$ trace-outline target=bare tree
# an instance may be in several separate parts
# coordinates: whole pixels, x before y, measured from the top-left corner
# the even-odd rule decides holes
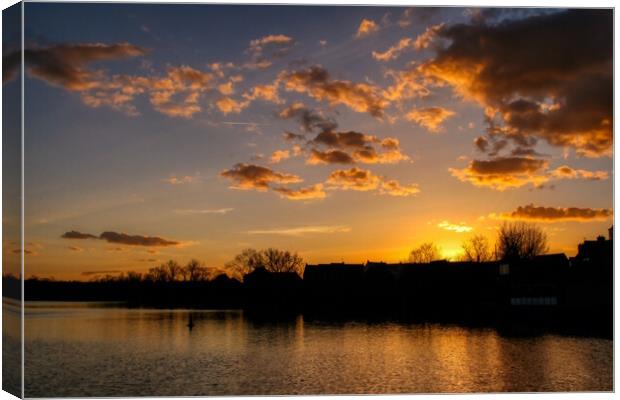
[[[497,258],[501,260],[508,260],[529,259],[541,254],[544,254],[547,250],[547,236],[541,228],[533,224],[522,222],[505,222],[499,229],[496,247]]]
[[[259,267],[264,266],[264,261],[261,252],[251,248],[246,248],[240,253],[231,261],[226,264],[226,268],[230,270],[232,274],[242,279],[244,275],[250,273]]]
[[[246,275],[258,268],[263,267],[270,272],[295,272],[302,276],[304,266],[303,259],[296,254],[288,251],[284,251],[273,248],[269,248],[264,250],[259,251],[249,248],[245,249],[232,260],[226,266],[232,274],[241,279]]]
[[[202,263],[195,259],[191,259],[186,265],[183,269],[184,271],[184,275],[188,281],[192,282],[196,282],[208,280],[210,277],[210,271],[208,268],[204,267]]]
[[[303,259],[296,253],[291,253],[288,251],[283,251],[273,248],[268,248],[261,252],[265,268],[271,272],[294,272],[301,276],[303,273]]]
[[[167,272],[168,276],[168,281],[173,282],[178,280],[182,277],[183,269],[178,262],[177,262],[173,260],[170,260],[164,264],[164,267]]]
[[[475,235],[462,243],[463,255],[463,260],[473,262],[483,262],[488,261],[492,259],[492,253],[489,244],[488,240],[485,236],[481,235]]]
[[[439,260],[441,257],[441,252],[439,248],[435,244],[431,242],[427,242],[422,244],[418,247],[412,250],[409,256],[409,262],[414,263],[429,263],[432,261]]]

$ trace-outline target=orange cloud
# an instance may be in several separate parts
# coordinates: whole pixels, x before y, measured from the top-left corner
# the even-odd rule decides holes
[[[216,101],[215,105],[219,110],[221,112],[225,115],[231,113],[239,113],[250,104],[248,101],[240,102],[230,97],[222,97]]]
[[[332,105],[342,104],[357,112],[366,112],[376,117],[381,118],[384,114],[384,109],[388,106],[388,102],[382,98],[379,88],[369,83],[356,83],[344,80],[336,80],[331,78],[327,70],[319,66],[314,66],[304,70],[291,72],[285,71],[280,74],[279,78],[283,83],[286,90],[301,93],[305,93],[316,100],[325,101]]]
[[[173,175],[168,178],[164,179],[164,181],[173,185],[178,185],[191,183],[196,182],[199,178],[199,176],[186,176],[178,177],[174,175]]]
[[[261,38],[250,41],[247,51],[251,56],[251,61],[244,66],[250,69],[263,69],[272,65],[273,60],[281,57],[287,54],[294,43],[293,39],[287,35],[279,34],[274,35],[268,35]]]
[[[436,38],[438,33],[440,32],[444,25],[444,23],[439,24],[435,25],[429,27],[421,34],[417,37],[414,43],[414,47],[416,50],[420,50],[428,48],[433,40]]]
[[[441,130],[441,126],[444,121],[455,114],[453,111],[440,107],[431,107],[427,108],[415,109],[406,114],[405,118],[410,121],[412,121],[432,132],[438,132]]]
[[[387,49],[385,52],[381,52],[373,51],[372,56],[375,60],[384,62],[392,60],[398,58],[403,51],[411,47],[413,42],[411,38],[407,38],[403,38],[396,44]]]
[[[262,191],[266,191],[271,183],[279,184],[298,183],[302,181],[300,177],[296,175],[277,172],[265,167],[249,164],[240,163],[235,165],[232,169],[222,171],[220,175],[231,180],[236,184],[230,188],[247,190],[252,189]]]
[[[254,101],[252,100],[260,99],[277,104],[282,104],[283,100],[279,96],[278,89],[278,85],[276,83],[269,85],[257,85],[252,88],[251,91],[243,94],[243,97],[247,100]]]
[[[360,38],[368,36],[373,33],[377,32],[379,29],[379,27],[377,23],[370,19],[363,19],[360,24],[357,31],[355,37]]]
[[[530,183],[536,186],[539,186],[549,180],[548,176],[544,175],[544,172],[548,166],[548,162],[545,160],[521,157],[500,157],[489,160],[472,160],[466,168],[460,169],[449,168],[449,171],[456,177],[462,181],[471,183],[480,187],[488,187],[500,191],[510,188],[516,188]]]
[[[390,70],[386,71],[385,76],[390,78],[395,82],[382,92],[384,99],[388,101],[395,101],[399,102],[405,100],[415,98],[422,98],[428,96],[430,92],[418,71],[414,68],[403,71],[396,71]]]
[[[338,170],[331,172],[326,182],[328,184],[335,188],[343,190],[368,191],[377,189],[380,183],[380,178],[368,170],[360,169],[355,167],[348,170]]]
[[[309,200],[322,199],[326,197],[326,193],[324,192],[322,183],[304,188],[297,189],[293,189],[282,187],[276,187],[272,190],[277,193],[282,197],[291,200]]]
[[[270,162],[273,163],[278,163],[282,161],[283,160],[290,158],[290,152],[287,150],[277,150],[272,153],[272,154],[270,158]]]
[[[580,169],[574,169],[566,165],[562,165],[551,172],[554,177],[562,179],[574,179],[599,180],[605,180],[609,177],[607,171],[591,171]]]
[[[416,184],[405,185],[401,185],[398,181],[394,180],[387,180],[383,182],[382,181],[380,193],[389,195],[393,196],[404,197],[414,195],[420,192],[419,186]]]

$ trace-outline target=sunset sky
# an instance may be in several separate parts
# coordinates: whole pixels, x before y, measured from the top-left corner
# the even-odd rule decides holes
[[[404,261],[412,248],[426,241],[434,241],[448,258],[457,256],[463,240],[480,233],[494,240],[496,227],[506,219],[538,222],[548,235],[550,251],[575,255],[579,241],[606,233],[613,219],[613,127],[612,10],[422,8],[25,3],[26,72],[25,89],[26,275],[87,280],[101,271],[142,271],[170,258],[185,262],[194,257],[219,268],[246,247],[274,247],[296,251],[308,262]],[[4,90],[19,90],[19,57],[4,53]],[[5,255],[20,250],[5,237]]]

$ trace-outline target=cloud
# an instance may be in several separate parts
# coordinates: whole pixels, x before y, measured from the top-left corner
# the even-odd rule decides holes
[[[401,28],[405,28],[411,26],[413,20],[417,20],[419,22],[423,22],[427,21],[434,16],[440,14],[442,7],[435,7],[415,6],[417,7],[406,8],[401,15],[397,23]]]
[[[180,244],[179,242],[165,239],[153,236],[131,235],[110,231],[105,231],[98,237],[110,243],[114,243],[135,246],[149,246],[158,247],[175,246]]]
[[[77,231],[68,231],[61,235],[61,238],[68,239],[98,239],[98,237],[94,235],[86,233],[82,233]]]
[[[384,52],[373,51],[372,56],[375,60],[384,62],[396,59],[400,56],[401,53],[412,46],[413,40],[410,38],[404,37],[397,43],[389,48]]]
[[[442,124],[446,119],[454,115],[453,111],[440,107],[430,107],[428,108],[414,109],[406,114],[405,118],[410,121],[412,121],[432,132],[440,132]]]
[[[277,150],[272,153],[272,154],[270,158],[270,162],[273,163],[278,163],[282,161],[283,160],[290,158],[290,154],[289,150]]]
[[[332,226],[328,225],[326,226],[305,226],[290,228],[281,228],[257,230],[251,230],[246,232],[247,234],[256,235],[273,235],[296,236],[301,236],[309,234],[321,234],[344,233],[350,232],[351,228],[344,226]]]
[[[384,117],[384,110],[388,106],[388,102],[382,98],[379,88],[369,83],[355,83],[350,81],[344,80],[331,79],[329,72],[324,68],[320,66],[314,66],[304,70],[290,72],[284,70],[279,76],[279,80],[283,83],[286,90],[301,93],[305,93],[316,100],[321,101],[326,101],[331,105],[342,104],[357,112],[365,112],[370,114],[375,117],[380,118]]]
[[[415,195],[421,191],[417,184],[401,185],[398,181],[375,175],[370,171],[354,167],[347,170],[338,170],[331,172],[326,181],[330,189],[364,191],[377,191],[379,194],[400,197]]]
[[[281,58],[289,52],[294,43],[293,39],[287,35],[279,34],[271,34],[251,41],[246,52],[251,55],[251,62],[246,64],[246,68],[253,69],[264,69],[272,65],[274,59]]]
[[[128,235],[124,233],[119,233],[111,231],[107,231],[98,236],[90,234],[73,231],[69,231],[60,236],[61,238],[68,239],[95,239],[104,240],[110,243],[115,243],[128,245],[145,246],[170,246],[179,245],[180,242],[168,240],[159,237],[155,237],[136,235]]]
[[[78,246],[68,246],[67,249],[75,252],[82,252],[83,250],[84,249]]]
[[[329,186],[343,190],[368,191],[377,189],[380,183],[380,178],[372,173],[371,171],[357,168],[358,167],[354,167],[347,170],[336,170],[330,173],[326,182]]]
[[[182,214],[219,214],[221,215],[226,214],[233,211],[235,209],[233,208],[220,208],[218,209],[180,209],[174,210],[175,213]]]
[[[197,181],[201,178],[198,175],[177,177],[176,175],[173,175],[168,178],[164,179],[164,182],[166,182],[173,185],[179,185],[192,183]]]
[[[486,160],[472,160],[466,168],[461,169],[449,168],[452,175],[465,182],[469,182],[480,187],[488,187],[502,191],[508,188],[516,188],[530,183],[539,188],[546,182],[553,179],[581,179],[595,181],[608,179],[608,173],[604,171],[592,171],[577,169],[564,165],[552,170],[548,170],[549,164],[547,160],[527,156],[525,157],[512,156],[510,157],[497,157]],[[483,139],[477,146],[485,148]]]
[[[555,177],[561,179],[578,179],[595,180],[593,181],[601,180],[605,180],[609,177],[607,171],[591,171],[580,169],[574,169],[566,164],[555,169],[550,173]]]
[[[199,101],[202,94],[214,88],[215,78],[214,73],[201,71],[185,65],[168,68],[165,75],[159,76],[145,76],[115,75],[109,78],[102,77],[101,84],[97,89],[82,92],[82,99],[85,104],[92,107],[108,106],[131,115],[139,115],[132,103],[137,95],[148,94],[150,103],[156,111],[168,116],[189,119],[202,110]]]
[[[414,68],[411,69],[400,71],[389,70],[385,72],[385,76],[392,79],[395,82],[386,89],[382,91],[382,95],[386,101],[393,101],[400,102],[404,100],[416,98],[422,98],[428,96],[430,92],[425,83],[420,77],[419,72]]]
[[[375,136],[353,131],[342,132],[324,131],[318,134],[311,142],[312,144],[321,145],[344,149],[344,148],[365,149],[371,144],[377,142],[378,140]]]
[[[485,108],[489,130],[510,137],[526,138],[531,137],[543,139],[553,146],[573,148],[579,155],[595,157],[611,154],[613,139],[612,131],[613,111],[613,11],[604,9],[570,10],[543,15],[536,15],[514,20],[508,19],[494,25],[487,23],[457,24],[443,27],[436,33],[450,44],[436,50],[436,56],[420,64],[417,70],[436,85],[450,85],[456,93],[467,99],[476,101]]]
[[[318,184],[307,187],[298,189],[293,189],[282,187],[276,187],[272,190],[277,193],[282,197],[291,200],[307,200],[322,199],[326,197],[326,193],[324,192],[322,184]]]
[[[468,182],[480,187],[488,187],[500,191],[510,188],[516,188],[530,183],[539,186],[550,179],[544,173],[548,166],[548,161],[539,159],[522,157],[499,157],[488,160],[472,160],[466,168],[460,169],[449,168],[451,174],[464,182]]]
[[[221,172],[220,175],[231,180],[236,184],[230,188],[247,190],[252,189],[262,191],[266,191],[271,183],[278,184],[298,183],[303,180],[298,176],[293,174],[281,173],[274,171],[269,168],[250,164],[239,163],[232,168]]]
[[[250,91],[243,94],[243,96],[246,100],[253,101],[257,99],[260,99],[277,104],[281,104],[284,102],[279,96],[279,90],[278,86],[275,82],[274,84],[264,85],[257,85],[253,87]]]
[[[566,208],[558,207],[538,207],[530,204],[525,206],[521,206],[512,212],[501,214],[499,218],[504,219],[529,220],[541,222],[553,222],[576,221],[582,222],[606,220],[613,216],[613,211],[610,209],[602,209],[584,208],[570,207]]]
[[[351,164],[355,163],[355,159],[346,152],[339,150],[334,150],[320,151],[312,148],[310,155],[306,161],[306,163],[311,165],[326,164]]]
[[[381,188],[380,193],[399,197],[404,197],[408,196],[415,195],[420,192],[419,186],[416,184],[405,185],[401,185],[398,181],[394,180],[387,180],[381,183]]]
[[[420,50],[428,48],[437,35],[443,27],[444,23],[433,25],[434,26],[427,27],[425,31],[417,37],[413,45],[416,50]]]
[[[219,111],[226,115],[230,113],[239,113],[251,103],[248,101],[238,101],[230,97],[226,96],[216,100],[215,104]]]
[[[377,23],[370,19],[363,19],[360,24],[357,31],[355,37],[360,38],[365,37],[377,32],[379,29],[379,27]]]
[[[146,49],[126,43],[107,44],[99,43],[85,43],[83,44],[68,44],[51,46],[46,48],[28,48],[24,50],[24,59],[29,74],[50,84],[62,87],[72,91],[81,91],[95,88],[100,85],[101,72],[85,69],[88,65],[97,62],[146,55]],[[3,81],[7,82],[14,78],[21,64],[21,52],[15,52],[4,57]]]
[[[441,221],[437,226],[442,229],[459,233],[464,233],[472,231],[473,229],[472,227],[464,224],[465,223],[458,224],[454,224],[450,223],[447,221]]]
[[[331,118],[326,117],[319,111],[308,109],[302,102],[295,102],[288,107],[282,110],[278,115],[280,118],[287,119],[296,119],[300,125],[301,129],[305,132],[310,132],[316,129],[323,131],[330,131],[336,129],[338,125],[336,121]]]
[[[380,140],[375,136],[353,131],[341,132],[327,131],[323,131],[307,143],[311,147],[309,156],[306,163],[311,165],[324,164],[349,164],[353,163],[376,164],[389,164],[407,160],[410,158],[401,152],[400,145],[398,139],[390,137]],[[377,151],[377,147],[382,148],[382,152]],[[327,148],[325,151],[319,148]]]

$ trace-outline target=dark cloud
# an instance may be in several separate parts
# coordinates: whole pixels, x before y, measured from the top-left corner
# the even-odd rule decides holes
[[[110,243],[113,243],[136,246],[150,246],[157,247],[174,246],[180,244],[179,242],[152,236],[131,235],[111,231],[107,231],[100,234],[100,239],[105,240]]]
[[[437,33],[450,44],[436,51],[436,57],[421,64],[418,70],[426,79],[434,80],[439,84],[449,84],[463,97],[477,101],[486,108],[491,124],[497,124],[502,135],[510,137],[532,137],[544,139],[553,146],[574,148],[579,155],[598,156],[611,154],[612,144],[613,95],[613,11],[600,9],[579,9],[518,19],[508,19],[494,25],[480,23],[445,26]]]
[[[282,110],[278,115],[279,117],[285,119],[290,119],[294,118],[300,124],[301,128],[304,132],[310,132],[316,129],[323,131],[328,131],[336,129],[338,125],[334,119],[325,116],[321,113],[307,108],[301,103],[297,102]]]
[[[471,171],[481,174],[493,174],[498,173],[502,174],[523,173],[531,173],[539,171],[547,166],[547,161],[539,159],[520,157],[502,157],[490,160],[473,160],[470,165]]]
[[[584,208],[570,207],[566,208],[558,207],[539,207],[530,204],[528,205],[519,207],[513,212],[503,214],[502,218],[508,219],[531,220],[545,222],[576,221],[586,222],[587,221],[605,220],[612,217],[613,213],[612,209],[602,209]]]
[[[87,65],[95,62],[116,59],[139,56],[146,54],[146,49],[126,43],[111,44],[91,43],[89,44],[74,44],[58,45],[45,48],[29,48],[24,50],[24,59],[30,74],[49,83],[60,86],[66,89],[78,91],[91,89],[97,86],[101,80],[98,72],[85,69]],[[7,81],[14,77],[21,63],[21,54],[17,52],[8,55],[3,58],[3,82]]]
[[[456,177],[462,181],[471,183],[480,187],[488,187],[497,190],[502,191],[506,189],[519,187],[530,183],[538,187],[550,179],[545,170],[548,168],[548,161],[540,159],[521,157],[498,157],[487,160],[472,160],[466,168],[460,169],[450,168],[449,171]]]
[[[128,234],[109,231],[104,232],[97,236],[90,234],[73,231],[69,231],[60,236],[61,238],[68,239],[95,239],[104,240],[110,243],[138,246],[159,246],[161,247],[178,245],[180,242],[165,239],[158,237],[135,235],[128,235]]]
[[[323,189],[323,184],[318,184],[307,187],[296,189],[287,188],[283,187],[276,187],[272,190],[277,193],[282,197],[291,200],[312,200],[325,198],[326,194]]]
[[[353,157],[346,152],[340,150],[336,150],[320,151],[313,148],[309,157],[306,162],[313,165],[320,164],[352,164],[356,162]]]
[[[233,181],[236,185],[231,188],[240,189],[253,189],[261,191],[267,190],[270,184],[278,184],[297,183],[303,181],[300,177],[296,175],[278,172],[266,167],[250,164],[239,163],[230,169],[220,172],[220,175]]]
[[[362,133],[353,131],[344,132],[322,131],[311,142],[312,144],[319,145],[323,145],[342,149],[346,148],[367,149],[369,145],[378,141],[376,137]]]
[[[283,135],[284,140],[289,141],[303,141],[305,140],[305,136],[300,134],[296,134],[291,132],[284,132]]]
[[[61,238],[68,239],[98,239],[98,236],[86,233],[82,233],[77,231],[68,231],[61,235]]]
[[[326,182],[333,187],[343,190],[368,191],[377,189],[381,181],[379,177],[375,175],[370,171],[355,167],[347,170],[338,170],[331,172]]]

